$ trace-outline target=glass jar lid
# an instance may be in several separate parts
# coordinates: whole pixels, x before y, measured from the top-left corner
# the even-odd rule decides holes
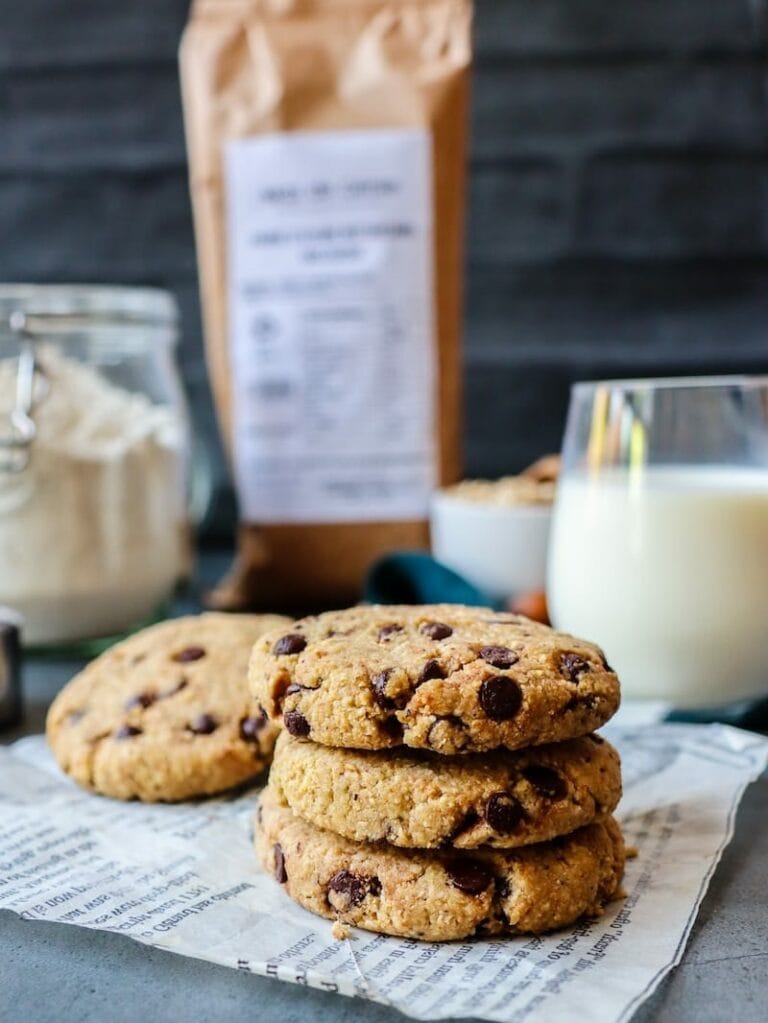
[[[15,392],[7,423],[0,423],[0,473],[19,473],[27,467],[36,430],[33,412],[40,383],[45,391],[48,384],[39,372],[38,344],[49,341],[66,346],[66,350],[92,361],[113,362],[175,344],[178,336],[179,309],[173,296],[162,289],[122,286],[53,284],[0,284],[0,358],[10,358],[16,361]]]
[[[7,323],[10,316],[17,311],[23,312],[29,321],[38,317],[45,318],[45,330],[64,331],[96,323],[114,326],[125,325],[167,327],[176,325],[179,318],[178,307],[172,295],[163,289],[127,286],[64,284],[50,285],[28,284],[0,284],[0,322]]]

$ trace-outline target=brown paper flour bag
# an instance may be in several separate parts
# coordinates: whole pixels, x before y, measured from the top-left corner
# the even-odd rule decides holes
[[[242,521],[236,565],[211,599],[221,607],[340,604],[356,600],[369,563],[387,550],[425,546],[429,491],[456,478],[459,464],[461,288],[467,91],[472,0],[199,0],[193,6],[181,47],[182,82],[208,362],[220,421],[232,462]]]

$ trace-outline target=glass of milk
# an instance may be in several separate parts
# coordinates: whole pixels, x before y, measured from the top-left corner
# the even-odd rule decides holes
[[[666,700],[681,708],[715,708],[768,693],[768,377],[719,377],[579,383],[573,387],[565,434],[562,472],[556,497],[549,555],[548,598],[554,626],[599,642],[620,677],[625,698]]]

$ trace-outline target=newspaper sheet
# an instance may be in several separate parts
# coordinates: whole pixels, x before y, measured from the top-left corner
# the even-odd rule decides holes
[[[58,771],[41,736],[30,737],[0,751],[0,906],[31,920],[55,921],[122,933],[156,947],[286,981],[373,1000],[422,1020],[468,1017],[512,1023],[543,1021],[609,1023],[626,1020],[680,958],[705,890],[733,830],[737,807],[745,787],[766,768],[768,739],[722,725],[702,726],[651,723],[636,727],[618,723],[603,730],[622,753],[625,794],[618,812],[629,844],[637,847],[638,857],[627,862],[626,898],[611,905],[603,916],[552,935],[432,944],[352,930],[350,940],[333,940],[330,923],[299,908],[257,864],[250,839],[255,793],[176,806],[117,802],[85,793]]]

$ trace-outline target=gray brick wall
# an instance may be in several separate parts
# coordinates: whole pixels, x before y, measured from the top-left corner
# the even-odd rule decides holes
[[[768,369],[768,78],[766,74],[766,0],[520,0],[477,0],[468,269],[466,454],[468,472],[493,474],[515,468],[545,449],[557,447],[570,381],[591,376]],[[175,53],[189,0],[134,0],[129,4],[106,4],[101,0],[26,0],[6,7],[0,49],[0,279],[145,282],[170,287],[181,301],[184,326],[182,364],[198,425],[211,438],[214,430],[201,353],[194,259]]]

